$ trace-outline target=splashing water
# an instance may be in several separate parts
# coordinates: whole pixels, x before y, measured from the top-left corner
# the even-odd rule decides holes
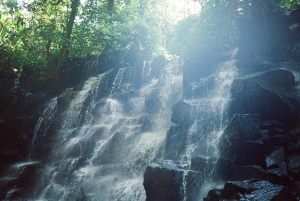
[[[136,201],[145,200],[145,194],[143,184],[143,174],[147,165],[163,157],[163,145],[167,130],[170,126],[171,106],[182,97],[182,82],[181,65],[174,61],[162,68],[159,76],[151,77],[151,70],[144,72],[145,82],[140,89],[132,90],[134,83],[128,79],[131,68],[121,68],[116,72],[110,88],[106,89],[109,85],[110,72],[88,79],[80,92],[74,93],[67,107],[54,117],[59,124],[55,126],[55,132],[49,160],[43,169],[41,177],[37,183],[35,199],[56,200],[95,200],[106,201],[111,200]],[[48,130],[39,128],[40,121],[35,130],[37,137]],[[34,143],[38,143],[38,139]]]
[[[201,200],[207,195],[208,191],[214,187],[219,186],[221,181],[216,181],[214,175],[215,165],[219,157],[218,143],[224,129],[228,122],[227,115],[227,108],[230,98],[230,87],[233,79],[237,77],[237,70],[235,65],[235,61],[232,57],[232,59],[220,65],[218,70],[214,76],[214,84],[205,97],[197,99],[185,100],[192,105],[192,112],[195,112],[194,116],[196,117],[193,123],[189,128],[186,141],[186,147],[185,152],[182,156],[183,159],[190,161],[191,157],[196,156],[200,156],[211,160],[214,165],[210,168],[206,168],[203,174],[203,183],[200,192],[199,200]]]

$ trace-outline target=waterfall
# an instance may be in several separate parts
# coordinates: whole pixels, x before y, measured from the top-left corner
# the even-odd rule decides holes
[[[171,124],[171,106],[182,98],[182,82],[181,63],[175,59],[162,67],[152,66],[151,62],[147,62],[147,73],[144,67],[140,76],[143,80],[141,86],[136,85],[132,78],[133,68],[122,68],[110,71],[88,79],[80,91],[65,92],[62,96],[68,96],[69,102],[63,106],[57,103],[60,99],[53,99],[46,108],[43,116],[39,120],[34,133],[34,140],[31,147],[35,147],[40,143],[41,136],[52,136],[51,143],[46,145],[49,155],[36,183],[35,194],[31,199],[52,200],[95,200],[103,201],[114,200],[135,201],[146,200],[143,184],[143,174],[147,166],[151,163],[162,159],[164,154],[164,143],[167,131]],[[52,121],[45,120],[47,116],[52,117]],[[51,116],[45,111],[52,111]]]
[[[202,83],[211,83],[209,79],[213,79],[214,84],[209,86],[210,90],[208,90],[204,97],[200,98],[186,100],[186,102],[190,104],[192,109],[191,114],[195,117],[193,122],[187,132],[185,153],[183,153],[182,158],[183,159],[190,161],[193,156],[206,158],[208,162],[202,174],[202,183],[199,198],[200,201],[205,197],[210,189],[222,185],[222,183],[215,174],[215,169],[219,156],[219,150],[218,148],[219,140],[230,119],[228,119],[227,108],[230,98],[230,87],[232,82],[238,75],[234,57],[237,51],[237,48],[233,53],[231,59],[223,63],[217,68],[217,72],[212,76],[202,79]]]

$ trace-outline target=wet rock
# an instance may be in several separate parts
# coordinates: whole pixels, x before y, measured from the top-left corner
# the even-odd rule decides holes
[[[173,105],[171,109],[173,113],[172,112],[171,120],[173,123],[186,126],[190,124],[192,122],[190,122],[192,118],[191,112],[192,106],[186,102],[185,101],[181,101]]]
[[[207,76],[209,77],[202,78],[197,82],[190,83],[191,89],[191,97],[193,98],[197,98],[206,97],[215,86],[216,84],[216,77],[214,76]]]
[[[198,172],[192,171],[187,171],[185,177],[185,186],[182,187],[185,188],[185,192],[184,196],[186,200],[187,201],[193,201],[197,200],[199,192],[199,190],[202,184],[203,179],[202,178],[202,174]]]
[[[228,137],[233,137],[237,139],[239,139],[243,141],[252,141],[258,139],[260,136],[260,116],[256,114],[236,114],[231,121],[224,131],[224,134]]]
[[[218,189],[213,189],[209,191],[207,197],[202,200],[204,201],[217,201],[221,200],[221,194],[222,190]]]
[[[41,168],[42,168],[42,164],[39,162],[30,162],[32,161],[28,162],[18,163],[10,166],[6,171],[6,175],[4,178],[0,178],[0,188],[3,193],[4,199],[2,200],[20,200],[25,197],[32,193],[32,189],[35,184],[35,180],[38,176],[38,174]]]
[[[268,171],[269,172],[278,175],[287,175],[287,169],[285,161],[285,152],[283,147],[281,147],[276,149],[266,157],[266,163]]]
[[[74,91],[71,89],[67,89],[66,91],[59,96],[57,98],[57,103],[62,106],[65,107],[67,107],[71,101],[71,100],[74,95]]]
[[[298,155],[292,155],[288,157],[288,167],[291,174],[295,177],[299,179],[300,177],[300,156]]]
[[[284,131],[285,131],[285,127],[286,127],[285,125],[277,121],[273,120],[269,120],[267,121],[263,121],[261,124],[261,129],[264,130],[268,130],[276,128],[281,130]]]
[[[161,75],[161,71],[166,63],[167,61],[165,57],[166,56],[161,55],[156,57],[155,57],[151,63],[151,77],[157,78]]]
[[[258,165],[264,168],[265,168],[265,164],[264,147],[262,143],[248,142],[241,141],[234,139],[229,139],[228,143],[222,146],[221,152],[221,156],[228,159],[232,160],[234,164],[239,166],[252,165]]]
[[[242,79],[237,79],[233,80],[233,81],[231,85],[230,91],[233,95],[234,94],[238,93],[242,91],[244,87],[244,80]]]
[[[266,167],[265,162],[264,150],[264,146],[260,137],[260,124],[258,115],[235,115],[224,132],[220,140],[220,155],[225,159],[231,160],[236,166],[258,165],[264,168]]]
[[[296,130],[292,130],[289,134],[286,139],[286,148],[287,154],[292,155],[296,155],[300,153],[300,129],[294,129]]]
[[[204,201],[215,201],[217,196],[221,200],[248,200],[263,201],[280,200],[284,200],[297,201],[297,198],[293,191],[288,187],[273,184],[267,181],[261,180],[247,180],[249,181],[231,182],[226,182],[220,194],[220,190],[213,190],[218,193],[212,192]]]
[[[142,115],[139,120],[139,122],[142,126],[141,125],[141,130],[142,132],[146,132],[151,131],[152,127],[152,123],[149,118],[150,117],[148,117],[144,115]]]
[[[147,198],[146,201],[180,201],[185,199],[188,201],[192,201],[196,199],[198,191],[201,185],[200,181],[200,175],[198,172],[185,170],[186,165],[167,160],[159,164],[153,164],[150,166],[148,166],[144,174],[144,183],[143,183],[146,193]]]
[[[181,187],[181,186],[183,179],[183,173],[174,169],[171,169],[159,167],[152,167],[148,166],[144,174],[144,183],[143,183],[146,193],[147,198],[146,201],[180,201]]]
[[[191,160],[191,170],[198,171],[204,171],[204,170],[209,162],[209,159],[205,157],[200,156],[198,157],[192,157]]]
[[[232,168],[235,166],[231,160],[225,159],[222,157],[220,157],[217,162],[216,166],[216,170],[215,171],[217,176],[218,174],[219,178],[225,181],[227,181],[229,176],[230,176],[232,172]]]
[[[295,81],[294,75],[289,71],[284,69],[277,69],[257,74],[254,74],[241,79],[234,80],[231,87],[232,97],[229,107],[230,113],[231,115],[238,114],[259,114],[262,121],[269,120],[275,120],[286,123],[290,125],[296,122],[297,116],[297,111],[299,111],[299,107],[298,104],[295,100],[295,95],[294,91]]]
[[[157,89],[154,90],[150,92],[149,96],[146,97],[145,104],[145,109],[148,114],[155,114],[157,113],[159,109],[161,104],[160,101],[160,93],[159,95],[160,91]]]
[[[230,174],[226,175],[227,182],[228,181],[242,181],[246,180],[253,179],[267,180],[268,176],[264,169],[263,169],[259,166],[233,166],[231,169]]]
[[[95,159],[92,161],[96,164],[108,164],[116,162],[126,154],[123,149],[124,148],[123,145],[125,143],[121,143],[125,140],[125,135],[119,132],[116,132],[110,140],[106,143],[105,148],[104,148],[102,153],[99,153]]]
[[[186,135],[187,130],[182,129],[182,127],[178,125],[174,125],[176,126],[171,126],[169,130],[167,131],[167,135],[165,145],[165,159],[169,159],[174,160],[178,158],[181,153],[183,153],[185,147]]]

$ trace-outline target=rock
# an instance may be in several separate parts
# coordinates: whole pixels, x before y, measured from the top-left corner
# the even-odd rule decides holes
[[[186,137],[186,132],[181,126],[177,125],[173,126],[172,125],[168,131],[167,130],[167,135],[165,143],[165,159],[169,159],[173,160],[178,159],[178,158],[183,152],[185,147]]]
[[[276,120],[280,122],[285,123],[290,125],[295,123],[297,119],[297,114],[299,110],[299,105],[295,99],[295,91],[294,93],[295,80],[294,76],[290,71],[283,69],[277,69],[257,74],[253,74],[249,76],[235,80],[233,82],[231,88],[232,98],[229,107],[229,111],[230,115],[239,114],[259,114],[262,121],[269,120]]]
[[[292,155],[298,155],[300,152],[300,129],[296,129],[292,131],[288,134],[288,135],[286,139],[286,148],[287,154]]]
[[[298,155],[293,155],[289,156],[287,160],[288,160],[288,168],[291,174],[298,179],[300,178],[300,156]]]
[[[200,98],[207,97],[212,89],[215,87],[217,81],[215,76],[207,76],[209,77],[202,78],[197,82],[190,83],[191,89],[191,97],[194,98]]]
[[[258,115],[235,115],[225,130],[220,140],[220,156],[224,158],[230,160],[237,166],[258,165],[264,168],[266,167],[265,162],[264,150],[264,146],[260,137],[260,123]]]
[[[263,169],[259,166],[233,166],[231,169],[230,174],[226,175],[226,180],[229,181],[241,181],[253,179],[266,180],[268,179],[268,175],[265,171],[264,169]]]
[[[286,200],[293,201],[297,201],[297,198],[293,191],[288,187],[280,185],[275,185],[267,181],[261,180],[249,180],[245,181],[225,182],[224,189],[220,190],[214,190],[203,200],[207,201],[211,201],[219,200],[246,200],[263,201]]]
[[[181,201],[180,197],[182,193],[181,190],[181,186],[183,179],[183,172],[177,171],[175,169],[171,169],[159,167],[154,167],[148,166],[144,174],[144,180],[143,184],[146,192],[146,197],[147,197],[146,201]]]
[[[192,171],[187,171],[185,177],[185,182],[186,184],[184,188],[185,188],[185,193],[184,198],[185,196],[186,201],[193,201],[197,200],[199,192],[199,190],[202,184],[203,178],[202,179],[202,174],[198,172]]]
[[[216,166],[216,170],[215,171],[217,176],[218,174],[218,179],[223,179],[221,180],[227,181],[229,176],[230,176],[232,172],[232,168],[235,166],[231,160],[225,159],[224,158],[220,157],[217,162]]]
[[[120,161],[120,158],[124,157],[125,153],[123,145],[125,138],[124,134],[119,132],[116,132],[106,144],[104,149],[103,147],[103,152],[97,155],[98,156],[94,158],[93,161],[96,164],[109,164],[114,163]],[[86,153],[91,153],[90,151]],[[89,145],[93,145],[91,144],[86,144]]]
[[[260,119],[259,115],[255,114],[236,114],[231,121],[224,131],[224,135],[228,137],[233,137],[237,139],[239,139],[246,142],[248,141],[252,141],[258,139],[260,136]]]
[[[183,200],[192,201],[196,200],[200,187],[201,176],[198,172],[186,170],[184,169],[189,165],[174,162],[169,160],[166,160],[161,163],[153,164],[150,166],[148,166],[144,174],[144,183],[143,183],[146,193],[147,198],[146,201],[179,201]]]
[[[238,166],[253,165],[258,165],[264,168],[267,166],[265,164],[264,147],[262,143],[240,141],[236,139],[229,139],[226,144],[222,142],[221,152],[221,156],[227,159],[232,160],[234,164]]]
[[[283,175],[287,175],[287,169],[285,161],[285,154],[284,147],[280,147],[276,149],[266,157],[266,163],[268,171],[269,172],[278,175],[282,176]]]
[[[161,71],[163,68],[167,61],[165,57],[166,56],[160,55],[156,57],[155,57],[151,63],[150,66],[151,64],[151,78],[157,78],[161,75]]]
[[[73,95],[74,91],[71,89],[67,89],[66,91],[61,94],[61,95],[57,97],[57,103],[62,106],[65,107],[67,107],[69,105],[74,94]]]
[[[205,157],[199,156],[200,157],[196,156],[198,157],[192,157],[191,160],[191,170],[198,171],[204,171],[206,167],[209,162],[209,159]]]
[[[242,91],[244,86],[244,80],[239,78],[240,79],[234,79],[231,85],[230,91],[233,95],[234,94],[238,93]]]
[[[173,113],[172,112],[171,120],[173,123],[186,126],[190,124],[192,122],[190,122],[192,118],[191,111],[192,107],[191,105],[184,101],[181,101],[173,105],[171,109]]]
[[[261,124],[261,129],[263,130],[278,129],[283,130],[283,132],[286,128],[284,127],[287,127],[283,124],[277,121],[273,120],[269,120],[267,121],[263,121]]]
[[[217,201],[221,200],[221,194],[222,190],[218,189],[213,189],[209,191],[207,197],[202,200],[204,201]]]
[[[30,162],[17,163],[13,165],[12,165],[5,171],[6,175],[4,178],[0,178],[0,188],[2,192],[4,192],[6,200],[20,200],[25,197],[32,193],[33,188],[35,185],[35,180],[38,176],[38,174],[42,166],[43,165],[39,162],[35,162],[29,161]]]
[[[150,94],[146,97],[145,104],[145,109],[148,114],[156,114],[158,111],[160,107],[161,103],[160,104],[160,99],[159,95],[160,91],[157,89],[156,89],[150,92]]]

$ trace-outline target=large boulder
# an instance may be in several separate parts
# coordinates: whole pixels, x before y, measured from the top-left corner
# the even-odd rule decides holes
[[[287,169],[285,161],[285,154],[284,147],[280,147],[278,148],[277,148],[266,157],[266,162],[267,168],[270,173],[274,173],[274,174],[282,176],[283,175],[287,175]]]
[[[178,163],[168,160],[148,166],[144,174],[144,183],[143,183],[146,193],[147,198],[146,201],[180,201],[184,200],[188,201],[192,201],[196,200],[198,192],[201,184],[200,173],[195,171],[186,170],[188,165],[184,163]]]
[[[253,74],[243,78],[234,80],[231,87],[232,98],[229,107],[229,111],[230,115],[239,114],[259,114],[262,121],[269,120],[276,120],[290,125],[295,123],[297,119],[297,111],[299,111],[299,107],[296,100],[294,87],[295,85],[295,80],[294,76],[290,71],[283,69],[277,69],[257,74]]]
[[[163,167],[159,166],[148,166],[144,174],[144,180],[143,184],[145,189],[147,198],[146,201],[181,201],[180,197],[182,193],[181,186],[181,185],[183,181],[183,172],[181,171],[176,171],[175,168],[172,163],[171,165]]]
[[[165,159],[175,160],[179,158],[180,154],[182,154],[184,151],[186,139],[186,131],[182,127],[178,125],[173,125],[175,126],[171,126],[169,130],[167,131],[167,135],[165,143]]]
[[[171,121],[176,124],[183,126],[189,126],[187,125],[191,124],[192,116],[192,105],[183,100],[175,104],[171,107],[172,112],[173,112],[171,117]]]
[[[260,125],[259,116],[254,114],[252,115],[248,114],[244,115],[245,114],[238,114],[240,115],[235,115],[231,121],[226,129],[225,129],[220,141],[220,154],[224,159],[231,160],[235,165],[240,166],[254,165],[258,165],[264,168],[266,167],[265,163],[264,146],[262,141],[260,137]]]

